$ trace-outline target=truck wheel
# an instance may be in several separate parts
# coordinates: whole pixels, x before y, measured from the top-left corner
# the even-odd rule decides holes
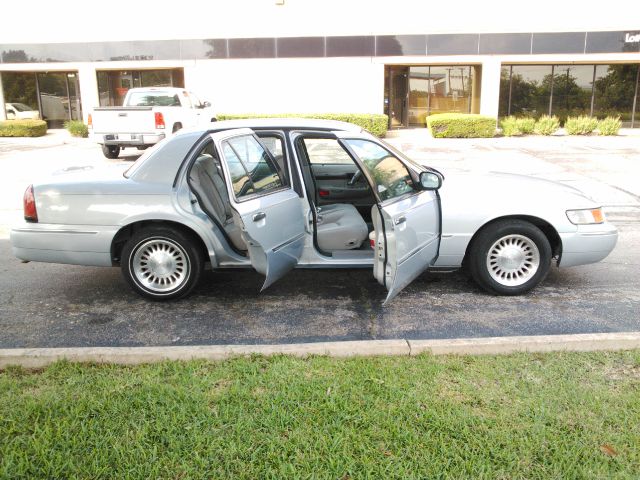
[[[120,151],[120,147],[116,146],[114,146],[102,145],[102,151],[105,157],[109,159],[117,159],[119,155]]]
[[[529,222],[513,219],[504,219],[496,222],[485,227],[480,231],[470,247],[468,262],[469,271],[477,284],[490,293],[500,295],[517,295],[522,294],[534,288],[545,278],[549,270],[552,256],[552,250],[548,240],[543,232],[537,227]]]
[[[191,237],[180,230],[164,226],[156,226],[143,229],[134,234],[124,245],[121,254],[121,268],[123,275],[134,291],[144,297],[153,300],[168,300],[180,298],[189,294],[197,284],[201,276],[204,266],[204,256],[197,244]]]
[[[182,124],[181,123],[177,123],[173,125],[172,133],[176,133],[178,131],[182,128]]]

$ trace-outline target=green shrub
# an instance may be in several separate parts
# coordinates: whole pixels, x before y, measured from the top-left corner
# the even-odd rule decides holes
[[[620,117],[614,117],[610,116],[599,121],[597,129],[600,135],[606,136],[617,135],[622,124]]]
[[[535,129],[536,122],[535,118],[527,117],[523,118],[518,118],[516,122],[519,129],[523,134],[530,134],[534,133]]]
[[[219,121],[226,120],[264,118],[303,118],[332,120],[348,122],[359,126],[379,137],[383,137],[386,135],[388,126],[388,119],[387,115],[381,114],[360,114],[338,113],[320,113],[300,114],[296,113],[272,114],[260,114],[251,113],[247,114],[219,114],[217,117]]]
[[[500,121],[500,125],[505,136],[517,136],[525,134],[530,134],[534,132],[536,120],[533,118],[528,117],[524,118],[517,118],[513,116],[509,116]]]
[[[64,123],[64,127],[68,130],[71,135],[75,137],[87,138],[89,133],[88,126],[79,120],[71,120],[73,121],[68,121]]]
[[[522,135],[522,131],[520,129],[518,125],[518,119],[512,116],[508,116],[500,121],[500,126],[502,130],[503,135],[510,137],[513,136],[517,136]]]
[[[493,137],[496,132],[496,121],[493,117],[474,114],[466,114],[446,113],[427,116],[427,125],[430,130],[434,138],[470,138]]]
[[[0,137],[38,137],[46,135],[47,131],[47,125],[45,121],[41,120],[10,120],[8,121],[0,122]]]
[[[569,135],[586,135],[592,133],[596,129],[598,125],[598,121],[596,118],[587,116],[579,116],[577,117],[568,117],[566,121],[564,126],[566,131]]]
[[[539,118],[535,123],[534,132],[540,135],[550,135],[556,132],[560,128],[560,123],[558,117],[554,116],[550,116],[544,115]]]

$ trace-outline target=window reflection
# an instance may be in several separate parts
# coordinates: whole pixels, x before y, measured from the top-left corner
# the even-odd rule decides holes
[[[563,123],[568,116],[591,115],[591,98],[592,96],[594,65],[554,65],[553,90],[552,114],[558,116]]]
[[[597,65],[594,86],[594,115],[600,118],[608,116],[620,116],[624,128],[628,128],[639,125],[639,121],[638,114],[632,115],[632,111],[637,88],[638,76],[638,65],[622,64],[617,65]],[[635,121],[635,125],[632,125],[632,116]]]
[[[499,112],[501,116],[511,115],[537,117],[550,112],[565,121],[568,116],[591,115],[601,119],[607,116],[620,117],[625,128],[638,126],[638,115],[633,113],[634,99],[638,92],[639,72],[639,64],[587,65],[503,65],[501,73],[500,100]]]
[[[122,106],[125,97],[129,89],[141,87],[175,87],[184,88],[184,72],[182,68],[176,69],[140,70],[118,71],[97,71],[97,75],[100,106]]]

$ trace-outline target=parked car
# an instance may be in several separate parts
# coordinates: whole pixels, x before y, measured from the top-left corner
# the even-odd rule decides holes
[[[38,111],[27,105],[22,103],[5,103],[5,107],[6,117],[8,120],[12,120],[16,119],[20,120],[31,119],[40,119],[40,115]]]
[[[561,267],[594,263],[609,255],[617,241],[617,229],[606,221],[601,207],[575,188],[526,176],[502,174],[446,174],[417,164],[376,137],[351,124],[324,120],[265,119],[217,122],[204,129],[183,131],[144,153],[132,166],[112,165],[100,171],[88,169],[64,173],[28,187],[24,197],[25,223],[11,230],[13,253],[21,260],[120,267],[131,288],[146,298],[164,300],[186,296],[197,284],[206,262],[215,270],[253,268],[265,276],[264,289],[296,267],[370,268],[378,282],[387,288],[389,301],[426,269],[453,269],[465,266],[479,285],[493,294],[514,295],[529,291],[544,279],[553,260]]]
[[[102,146],[103,153],[107,158],[116,159],[122,149],[131,147],[143,149],[155,144],[166,137],[184,128],[199,126],[204,127],[217,118],[209,102],[201,102],[195,94],[181,88],[150,87],[152,88],[135,88],[128,90],[121,107],[95,107],[89,117],[90,136]]]

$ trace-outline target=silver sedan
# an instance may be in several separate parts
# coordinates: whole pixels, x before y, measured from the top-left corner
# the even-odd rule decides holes
[[[77,169],[29,186],[24,194],[24,223],[10,231],[14,255],[22,260],[101,266],[119,266],[131,287],[142,296],[159,301],[183,297],[195,287],[207,262],[213,270],[253,268],[265,277],[263,290],[294,268],[370,268],[378,282],[388,290],[387,302],[425,270],[466,268],[478,284],[492,294],[515,295],[529,291],[544,279],[553,260],[560,266],[588,264],[606,258],[617,242],[617,229],[607,222],[600,206],[579,191],[563,185],[529,177],[503,174],[477,175],[443,173],[415,163],[379,139],[351,124],[318,120],[272,119],[218,122],[206,130],[183,131],[146,151],[133,165],[116,165],[101,169]]]

